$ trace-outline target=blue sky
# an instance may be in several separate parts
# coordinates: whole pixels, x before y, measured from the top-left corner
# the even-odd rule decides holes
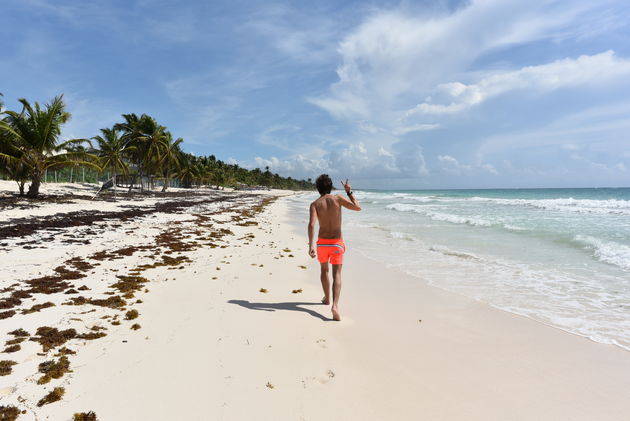
[[[74,117],[64,130],[64,137],[91,137],[120,120],[120,113],[149,113],[183,140],[186,152],[210,155],[251,168],[268,166],[280,175],[307,178],[326,172],[337,178],[348,177],[360,188],[446,188],[630,186],[630,4],[625,1],[482,0],[476,1],[324,1],[313,2],[114,0],[105,2],[57,0],[4,0],[0,17],[0,91],[8,108],[18,108],[17,98],[45,101],[62,92]]]

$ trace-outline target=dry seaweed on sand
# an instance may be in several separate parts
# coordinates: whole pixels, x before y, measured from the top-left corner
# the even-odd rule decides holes
[[[93,332],[89,332],[77,335],[76,337],[79,339],[92,340],[101,338],[105,336],[107,336],[107,334],[103,332],[97,332],[91,331]]]
[[[48,394],[38,401],[37,406],[40,407],[44,405],[48,404],[61,400],[65,392],[65,388],[61,387],[56,387],[50,392]]]
[[[0,309],[9,309],[13,307],[19,306],[22,302],[22,301],[19,297],[15,296],[15,291],[11,296],[0,300]]]
[[[267,293],[269,291],[265,288],[260,288],[259,292],[263,293]]]
[[[0,363],[0,376],[5,376],[11,374],[12,370],[12,366],[18,364],[14,361],[8,360],[1,360]],[[0,420],[2,419],[1,417]]]
[[[39,364],[38,371],[44,374],[41,378],[38,379],[37,384],[45,384],[49,382],[53,379],[57,379],[62,377],[65,373],[70,372],[70,364],[68,359],[66,356],[62,356],[58,361],[50,360]]]
[[[73,421],[97,421],[97,417],[95,413],[92,411],[90,411],[86,413],[85,412],[79,413],[75,413],[73,416]]]
[[[89,270],[94,268],[99,263],[93,264],[87,262],[80,257],[75,257],[63,262],[65,263],[72,266],[76,269],[84,271]]]
[[[16,314],[16,311],[12,310],[7,310],[9,311],[0,312],[0,320],[3,319],[5,319],[11,317]]]
[[[60,348],[55,356],[59,356],[72,355],[76,354],[76,352],[66,347],[61,347],[63,348]]]
[[[113,308],[119,308],[123,307],[127,304],[125,300],[119,296],[112,296],[105,299],[93,299],[89,300],[89,304],[106,307]]]
[[[137,310],[133,309],[128,311],[127,312],[125,315],[125,319],[127,320],[131,320],[135,319],[139,316],[139,312]]]
[[[44,352],[46,352],[55,347],[62,345],[69,340],[75,338],[77,334],[76,330],[72,328],[60,331],[56,328],[46,326],[42,326],[37,329],[35,337],[30,338],[30,340],[41,344]]]
[[[28,309],[22,310],[22,314],[28,314],[36,312],[38,312],[43,309],[55,306],[55,304],[51,302],[45,302],[47,303],[33,305],[30,309]]]
[[[134,293],[141,290],[144,286],[143,284],[147,283],[150,281],[144,277],[138,276],[126,276],[116,275],[119,281],[112,285],[111,287],[118,290],[120,293],[124,294],[124,298],[132,298]]]
[[[13,345],[8,346],[1,352],[6,353],[11,353],[19,351],[21,349],[21,345],[17,344],[15,344]]]
[[[18,417],[20,412],[18,408],[14,406],[10,405],[8,406],[0,406],[0,420],[3,421],[13,421],[17,420]]]
[[[82,296],[76,297],[72,297],[69,301],[62,303],[65,305],[83,305],[88,304],[105,307],[116,309],[123,307],[127,304],[125,300],[121,297],[116,295],[117,296],[111,296],[105,299],[88,299]]]
[[[29,293],[34,293],[49,294],[60,293],[72,287],[72,285],[66,280],[76,280],[85,277],[86,275],[75,271],[69,270],[62,266],[60,266],[54,269],[57,275],[50,275],[25,281],[31,287],[24,292]]]
[[[27,339],[23,337],[18,337],[10,340],[7,340],[5,343],[6,346],[17,344],[18,344]]]
[[[292,290],[293,295],[294,294],[301,293],[304,291],[301,289],[296,289]]]
[[[21,328],[20,328],[7,333],[13,336],[20,337],[27,337],[31,335],[28,332]]]
[[[133,330],[137,330],[141,328],[141,325],[137,323],[133,324],[130,328]]]

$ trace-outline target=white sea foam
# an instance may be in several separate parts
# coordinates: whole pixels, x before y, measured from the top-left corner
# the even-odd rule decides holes
[[[590,236],[582,235],[576,235],[575,240],[584,244],[587,249],[592,250],[595,257],[599,260],[606,263],[612,264],[627,270],[630,270],[630,247],[611,241],[605,241]]]
[[[409,212],[424,213],[423,207],[420,205],[409,204],[399,203],[394,203],[386,206],[386,209],[404,212]]]
[[[448,222],[458,224],[465,224],[475,226],[479,226],[488,227],[496,225],[500,225],[500,222],[492,222],[476,216],[472,217],[449,214],[436,212],[426,212],[424,213],[433,220],[438,221]]]
[[[555,211],[559,211],[580,213],[630,215],[630,200],[625,200],[611,199],[605,200],[562,198],[554,199],[511,199],[472,197],[463,200],[489,202],[504,205],[523,206]]]
[[[630,350],[630,293],[627,274],[630,270],[630,218],[630,200],[602,200],[593,194],[593,199],[549,198],[549,191],[536,196],[529,192],[517,200],[511,196],[483,197],[464,197],[460,194],[440,196],[427,192],[395,194],[388,191],[387,195],[375,193],[371,199],[382,203],[365,205],[368,212],[352,214],[352,218],[364,219],[382,227],[382,231],[373,230],[369,235],[386,237],[393,247],[383,255],[382,249],[374,250],[365,243],[365,252],[394,263],[398,269],[408,271],[436,286],[466,295],[507,311],[514,312],[603,343],[612,343]],[[412,234],[414,238],[413,247],[404,246],[411,243],[392,241]],[[466,227],[479,227],[477,233]],[[628,199],[626,193],[618,197]]]
[[[465,259],[476,260],[481,260],[479,257],[471,253],[467,253],[459,251],[453,250],[445,246],[438,245],[434,245],[430,247],[429,246],[429,250],[435,252],[440,253],[447,256],[451,256]]]
[[[388,234],[393,238],[400,239],[401,239],[409,241],[413,241],[416,239],[413,235],[406,233],[394,231],[393,231]]]
[[[435,221],[447,222],[457,224],[464,224],[474,226],[488,227],[495,226],[499,226],[512,231],[526,231],[527,228],[522,227],[507,223],[501,218],[494,220],[489,220],[480,216],[464,216],[439,212],[435,212],[426,206],[400,203],[395,203],[386,206],[387,209],[403,212],[412,212],[424,215]]]
[[[435,196],[411,196],[409,197],[405,197],[405,199],[412,200],[418,202],[427,203],[431,202],[438,201],[441,199]]]

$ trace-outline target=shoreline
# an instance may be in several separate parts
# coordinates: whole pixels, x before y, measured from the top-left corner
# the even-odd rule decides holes
[[[88,300],[106,297],[118,269],[150,280],[135,291],[138,302],[121,311],[88,303],[71,306],[57,305],[1,320],[2,332],[24,327],[31,335],[39,324],[62,311],[57,327],[61,330],[77,326],[77,334],[105,332],[106,336],[93,339],[72,339],[41,356],[41,345],[25,340],[12,374],[0,379],[17,390],[1,389],[0,405],[14,404],[29,411],[18,419],[70,419],[75,412],[95,411],[99,420],[237,419],[366,419],[489,420],[624,419],[630,407],[630,377],[630,356],[625,350],[589,340],[436,287],[361,256],[350,245],[344,267],[341,303],[342,322],[330,322],[330,307],[320,304],[319,265],[307,256],[305,215],[293,213],[282,197],[261,209],[256,201],[223,211],[202,205],[183,209],[181,213],[145,215],[145,226],[132,220],[115,229],[111,220],[86,237],[92,244],[68,244],[60,251],[24,249],[35,256],[15,269],[25,277],[40,276],[42,255],[51,260],[51,270],[58,261],[98,253],[90,249],[106,244],[124,252],[99,262],[86,277],[71,282],[88,285],[91,290],[82,292]],[[68,356],[72,372],[38,386],[38,363],[52,359],[65,344],[77,354]],[[67,388],[63,400],[38,408],[33,404],[48,391],[60,385]],[[139,317],[126,321],[128,309],[138,309]],[[100,269],[110,274],[105,285],[99,279]],[[152,249],[132,249],[142,239]],[[107,236],[118,230],[121,234],[119,243]],[[157,244],[165,250],[153,257]],[[138,331],[129,329],[136,322],[142,326]],[[103,326],[108,330],[91,330],[90,326]],[[225,229],[222,238],[210,236]],[[11,359],[13,354],[3,354],[0,359]]]

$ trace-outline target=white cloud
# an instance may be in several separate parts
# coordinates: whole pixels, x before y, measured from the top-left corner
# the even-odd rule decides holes
[[[438,124],[415,124],[415,125],[395,127],[392,131],[392,134],[397,135],[395,136],[404,135],[412,132],[421,131],[425,131],[434,130],[442,127]]]
[[[570,155],[570,158],[585,165],[589,169],[601,172],[612,173],[619,173],[626,172],[627,168],[623,162],[611,163],[608,164],[600,162],[594,161],[579,154],[575,153]]]
[[[333,178],[346,177],[354,179],[384,179],[401,177],[410,178],[427,175],[428,173],[421,147],[417,147],[410,151],[400,151],[375,145],[369,146],[362,142],[347,144],[342,148],[322,153],[319,158],[308,158],[300,154],[281,159],[274,157],[267,159],[260,157],[256,157],[253,163],[241,162],[247,168],[263,168],[267,166],[274,172],[278,172],[298,178],[313,178],[322,173],[329,173]]]
[[[438,157],[437,157],[439,161],[444,162],[450,163],[456,166],[459,166],[459,164],[458,160],[451,156],[447,155],[438,155]]]
[[[490,98],[515,90],[529,90],[550,91],[565,87],[587,84],[601,84],[622,76],[630,75],[630,60],[617,58],[612,50],[591,56],[583,55],[574,60],[569,58],[538,66],[528,66],[516,71],[499,73],[482,79],[477,83],[468,85],[458,82],[442,84],[437,87],[437,92],[446,97],[446,103],[440,104],[434,104],[430,102],[423,102],[407,112],[406,116],[417,114],[443,114],[460,112],[470,107],[480,104]]]
[[[494,166],[490,164],[483,164],[482,163],[481,168],[494,175],[498,175],[498,172]]]
[[[250,15],[246,21],[237,27],[237,31],[241,32],[253,30],[257,37],[267,38],[271,46],[284,55],[289,57],[297,62],[306,63],[320,63],[330,60],[334,55],[335,51],[334,46],[344,26],[339,21],[324,15],[305,13],[297,8],[279,4],[265,4]]]
[[[373,14],[339,43],[338,50],[342,62],[337,68],[338,81],[331,86],[327,94],[308,98],[310,102],[322,108],[337,118],[388,121],[397,115],[399,109],[409,109],[415,98],[425,97],[428,90],[466,72],[471,63],[487,53],[507,46],[563,36],[570,32],[571,24],[595,7],[586,2],[579,1],[570,3],[556,1],[486,0],[475,0],[449,14],[445,13],[419,16],[401,8],[391,11],[380,11]]]
[[[328,172],[328,168],[326,160],[318,159],[313,159],[307,158],[299,154],[292,157],[281,159],[274,157],[267,159],[260,157],[255,157],[254,164],[240,163],[247,168],[262,168],[269,167],[272,172],[283,174],[285,176],[291,176],[295,178],[302,179],[312,178],[317,175],[324,172]]]
[[[630,129],[630,105],[626,102],[604,106],[598,106],[579,112],[566,115],[546,125],[520,131],[508,131],[485,138],[478,148],[478,153],[484,155],[495,155],[508,152],[552,146],[575,152],[600,145],[605,151],[622,154],[622,146],[627,140]]]
[[[438,155],[437,157],[438,161],[442,162],[445,166],[442,167],[442,170],[448,173],[459,175],[469,175],[478,172],[487,172],[493,175],[498,175],[498,172],[494,166],[490,164],[486,163],[480,163],[474,166],[460,163],[457,159],[452,156],[448,155]]]

